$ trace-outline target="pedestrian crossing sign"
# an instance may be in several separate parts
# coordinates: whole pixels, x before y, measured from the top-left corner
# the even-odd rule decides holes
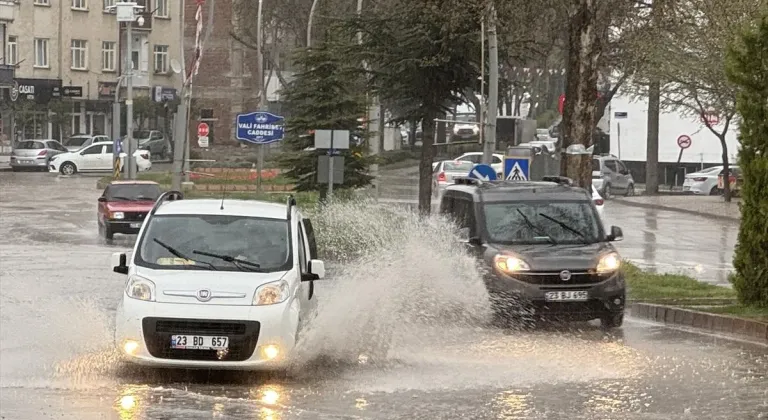
[[[504,163],[504,180],[521,181],[528,181],[530,178],[530,160],[525,158],[506,157]]]

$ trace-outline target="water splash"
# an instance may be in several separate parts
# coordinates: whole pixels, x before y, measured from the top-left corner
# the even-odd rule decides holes
[[[321,355],[334,359],[357,360],[384,360],[393,344],[417,348],[421,346],[421,331],[453,325],[473,326],[483,324],[489,313],[489,298],[474,260],[460,247],[452,223],[438,216],[424,218],[413,212],[393,209],[367,201],[334,204],[312,215],[318,236],[318,245],[324,257],[338,263],[326,289],[319,292],[318,314],[301,337],[299,360]]]

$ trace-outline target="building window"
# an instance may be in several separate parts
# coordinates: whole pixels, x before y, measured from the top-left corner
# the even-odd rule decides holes
[[[168,18],[169,16],[168,4],[168,0],[156,0],[156,7],[155,16],[157,17],[164,18]]]
[[[50,0],[34,0],[34,3],[32,4],[37,5],[50,6]]]
[[[72,9],[83,10],[87,10],[87,0],[72,0],[72,3],[71,7]]]
[[[103,0],[103,10],[106,11],[115,11],[108,9],[115,6],[116,0]]]
[[[6,62],[10,65],[16,65],[18,62],[18,38],[15,36],[9,36],[7,42]]]
[[[87,70],[87,41],[83,40],[72,40],[71,45],[71,68],[77,70]]]
[[[167,73],[169,64],[168,57],[168,46],[162,45],[154,45],[154,73]]]
[[[104,41],[102,44],[102,71],[116,71],[116,43],[112,42]]]
[[[34,40],[35,60],[35,67],[44,68],[49,68],[49,51],[48,49],[49,39],[37,38]]]

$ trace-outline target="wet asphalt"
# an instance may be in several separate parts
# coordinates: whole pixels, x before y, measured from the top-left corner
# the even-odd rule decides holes
[[[768,419],[768,347],[680,330],[630,318],[620,332],[607,334],[591,323],[533,331],[509,331],[483,326],[442,325],[424,328],[418,340],[402,342],[392,350],[390,359],[379,365],[329,362],[321,358],[281,374],[166,371],[133,368],[118,361],[111,347],[114,310],[121,295],[125,277],[110,272],[110,253],[130,249],[133,237],[119,237],[110,245],[97,237],[95,177],[64,178],[39,173],[0,173],[0,417],[4,419],[402,419]],[[725,283],[738,225],[659,211],[607,204],[606,223],[622,226],[626,239],[618,246],[623,255],[646,267],[665,271],[688,270],[708,282]]]

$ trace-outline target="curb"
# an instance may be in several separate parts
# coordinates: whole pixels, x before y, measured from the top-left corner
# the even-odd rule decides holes
[[[759,321],[725,315],[714,314],[676,307],[643,303],[635,303],[630,305],[630,314],[635,317],[646,319],[661,323],[679,325],[707,331],[760,342],[768,344],[768,323]]]
[[[684,209],[678,207],[659,205],[657,204],[641,203],[620,198],[612,198],[611,202],[630,207],[636,207],[669,211],[695,215],[711,219],[740,222],[740,217],[726,216],[714,214],[706,212]]]

